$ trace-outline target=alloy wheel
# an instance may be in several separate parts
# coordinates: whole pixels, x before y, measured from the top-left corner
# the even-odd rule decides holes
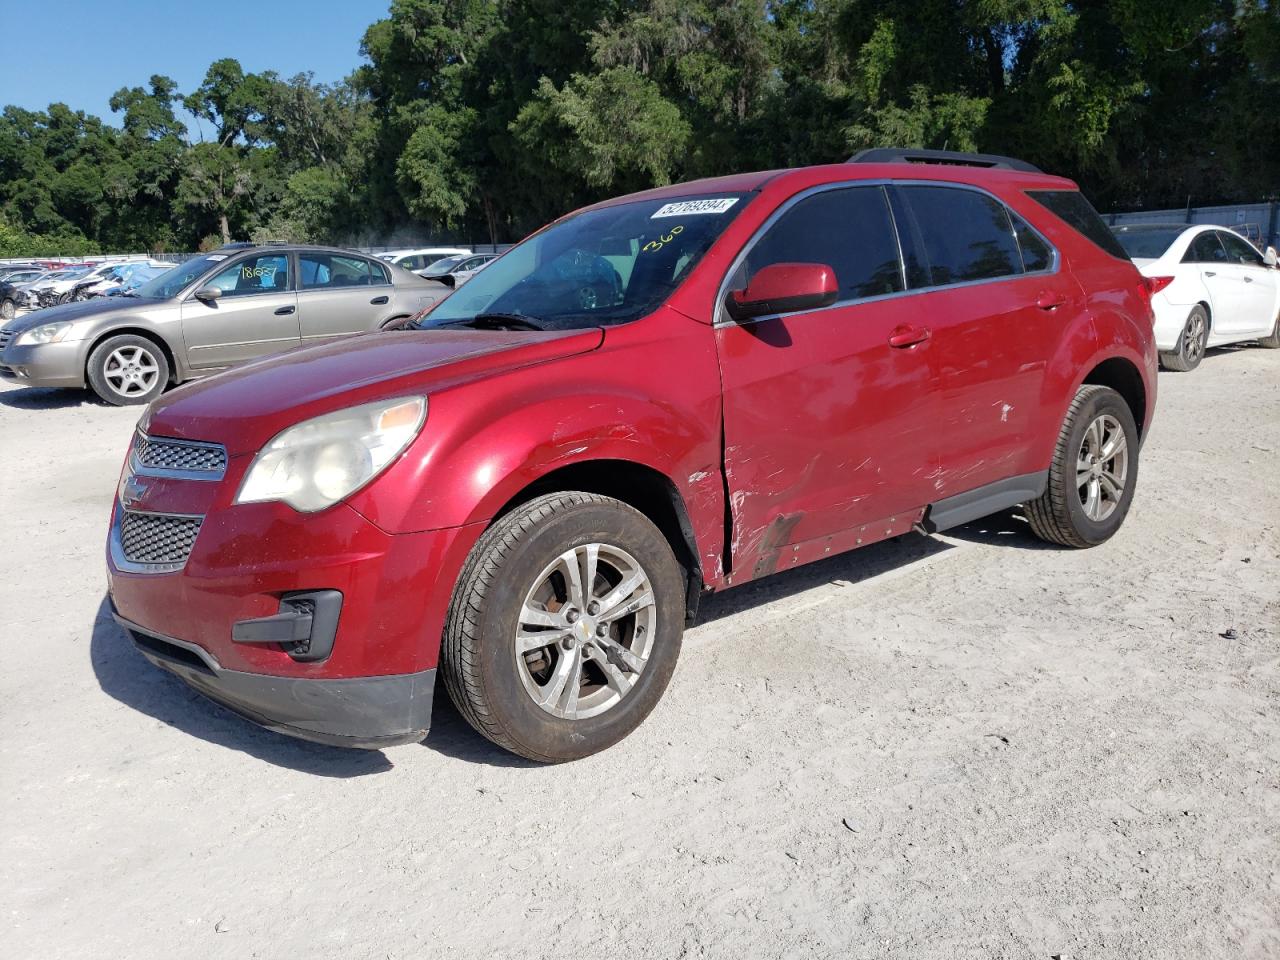
[[[1188,363],[1193,365],[1201,359],[1205,350],[1207,328],[1204,315],[1197,308],[1189,318],[1183,333],[1182,351],[1184,358]]]
[[[112,391],[123,397],[132,398],[146,395],[154,389],[159,375],[159,366],[154,356],[142,347],[130,345],[120,347],[109,354],[103,366],[103,377]]]
[[[647,664],[653,645],[656,626],[654,591],[648,575],[630,553],[604,543],[589,543],[565,552],[547,565],[535,580],[522,605],[514,645],[517,669],[525,691],[541,709],[559,718],[577,720],[599,715],[617,705],[634,688]]]
[[[1076,484],[1082,507],[1086,516],[1094,522],[1104,521],[1116,510],[1123,496],[1129,468],[1129,454],[1126,435],[1119,421],[1108,414],[1103,414],[1092,421],[1085,432],[1077,458]]]

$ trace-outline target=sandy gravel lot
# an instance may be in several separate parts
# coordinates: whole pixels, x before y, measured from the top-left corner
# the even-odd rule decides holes
[[[0,943],[7,958],[245,958],[568,957],[1253,958],[1280,954],[1280,351],[1215,350],[1193,375],[1161,374],[1159,412],[1143,456],[1136,506],[1116,539],[1088,553],[1045,548],[1004,515],[934,538],[910,536],[713,598],[689,635],[670,692],[646,724],[615,750],[555,769],[526,765],[472,734],[440,693],[428,742],[369,754],[313,746],[261,731],[206,702],[140,658],[105,614],[102,549],[111,495],[137,410],[105,408],[78,394],[0,388]]]

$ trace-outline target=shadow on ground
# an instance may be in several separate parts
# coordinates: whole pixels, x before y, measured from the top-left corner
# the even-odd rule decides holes
[[[23,410],[62,409],[86,406],[107,406],[89,390],[28,387],[0,392],[0,405]]]

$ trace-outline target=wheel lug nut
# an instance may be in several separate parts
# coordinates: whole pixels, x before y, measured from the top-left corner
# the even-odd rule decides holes
[[[566,614],[566,619],[568,623],[575,623],[579,619],[579,615],[577,611],[571,608]]]
[[[589,605],[587,610],[588,614],[594,616],[599,612],[600,608],[600,603],[593,601]]]
[[[597,627],[596,631],[598,636],[603,638],[608,635],[608,625],[601,622]]]

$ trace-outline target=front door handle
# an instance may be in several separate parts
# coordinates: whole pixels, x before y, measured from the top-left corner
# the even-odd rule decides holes
[[[1253,278],[1249,276],[1244,276],[1246,277],[1243,277],[1244,282],[1249,283],[1250,283],[1254,282],[1254,278]]]
[[[896,348],[907,348],[923,342],[930,338],[931,332],[928,328],[912,326],[898,326],[891,334],[888,340],[890,346]]]
[[[1216,276],[1216,271],[1209,271],[1207,270],[1203,272],[1205,277],[1212,277]]]
[[[1066,297],[1058,293],[1047,291],[1042,291],[1038,296],[1036,300],[1036,307],[1042,310],[1051,311],[1066,303]]]
[[[382,295],[372,299],[370,302],[373,305],[383,305],[389,302],[389,297],[386,295]]]
[[[295,307],[291,305],[278,308],[273,312],[278,316],[284,316],[293,314],[295,311]]]

